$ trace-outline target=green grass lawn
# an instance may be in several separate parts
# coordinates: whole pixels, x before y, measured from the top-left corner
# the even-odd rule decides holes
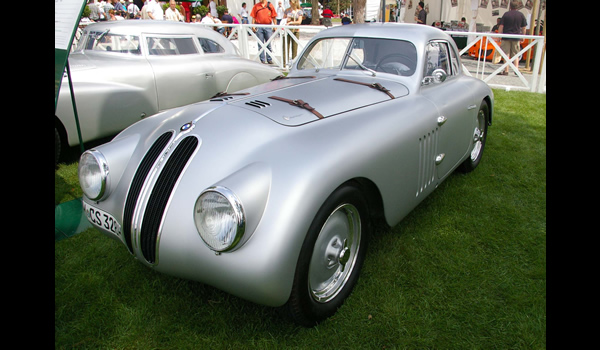
[[[335,316],[310,329],[294,326],[275,309],[254,304],[202,284],[156,273],[134,260],[123,245],[106,237],[94,229],[89,229],[71,238],[55,242],[55,349],[245,349],[249,348],[354,349],[546,349],[546,94],[494,90],[496,101],[493,124],[490,128],[483,160],[477,169],[468,175],[455,173],[398,225],[388,230],[381,229],[372,237],[364,266],[356,288]],[[55,204],[82,197],[77,182],[76,163],[60,165],[55,174]]]

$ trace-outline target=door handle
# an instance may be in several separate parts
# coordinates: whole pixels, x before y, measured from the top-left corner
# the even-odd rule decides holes
[[[442,154],[437,155],[435,159],[435,164],[437,165],[441,164],[445,157],[445,154],[444,153],[440,153]]]
[[[470,104],[467,108],[467,110],[471,110],[477,108],[477,105],[475,104],[471,105]]]
[[[447,117],[443,116],[439,116],[437,119],[438,126],[440,126],[444,124],[447,121]]]

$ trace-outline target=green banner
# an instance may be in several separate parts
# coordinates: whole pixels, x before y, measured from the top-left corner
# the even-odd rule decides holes
[[[78,24],[86,4],[86,0],[55,0],[55,108],[56,110],[58,96],[66,63]]]

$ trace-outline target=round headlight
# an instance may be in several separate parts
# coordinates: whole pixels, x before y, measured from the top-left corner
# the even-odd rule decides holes
[[[102,198],[106,191],[108,174],[109,172],[107,163],[103,155],[99,151],[93,150],[89,150],[82,154],[79,161],[78,170],[79,183],[85,195],[92,200],[98,200]]]
[[[245,230],[245,217],[241,203],[235,195],[229,189],[222,187],[211,187],[203,192],[196,201],[194,211],[194,216],[195,224],[200,235],[204,242],[213,250],[219,252],[224,252],[232,249],[240,242]]]

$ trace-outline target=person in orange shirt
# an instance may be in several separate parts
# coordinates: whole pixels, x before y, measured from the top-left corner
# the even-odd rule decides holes
[[[274,25],[277,14],[275,9],[269,0],[262,0],[262,1],[254,5],[249,15],[253,18],[253,24],[259,24]],[[273,28],[263,27],[256,27],[256,34],[259,40],[264,44],[269,40],[273,33]],[[270,55],[267,55],[263,47],[260,54],[260,59],[262,63],[265,63],[265,58],[268,64],[272,64],[272,59]],[[266,47],[267,50],[272,51],[270,43]]]

